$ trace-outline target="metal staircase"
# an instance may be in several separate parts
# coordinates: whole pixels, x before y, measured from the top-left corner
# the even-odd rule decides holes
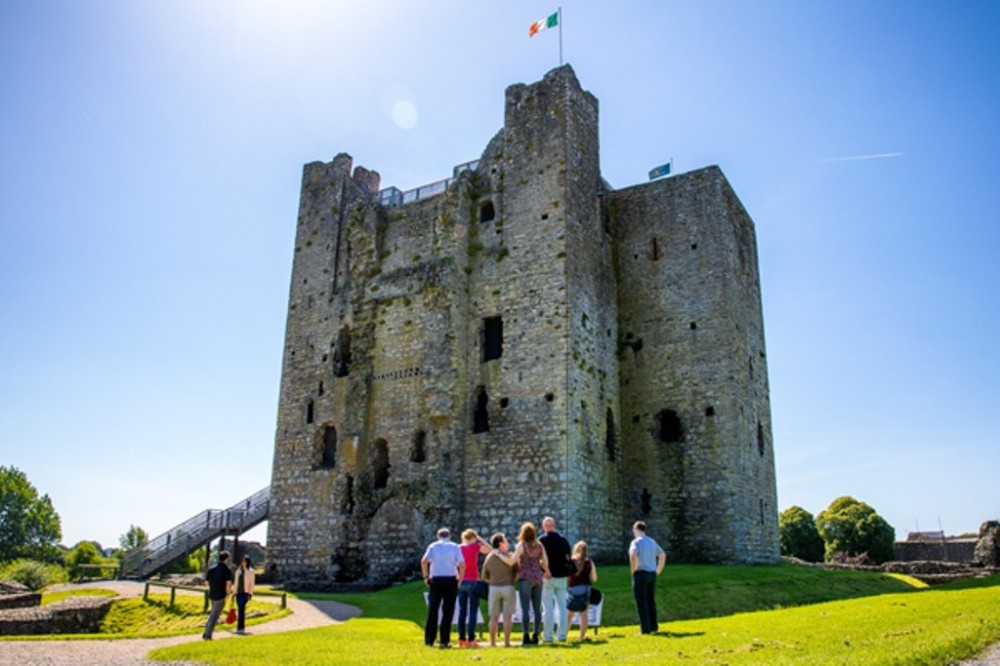
[[[238,536],[266,520],[269,514],[270,490],[268,486],[225,510],[208,509],[150,540],[146,545],[128,552],[123,556],[119,574],[119,578],[147,578],[219,537],[230,535]]]

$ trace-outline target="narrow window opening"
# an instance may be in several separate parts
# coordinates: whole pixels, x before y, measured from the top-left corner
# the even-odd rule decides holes
[[[541,215],[541,219],[543,220],[547,220],[549,217],[550,216],[546,213]]]
[[[632,423],[639,423],[641,418],[639,415],[633,415],[631,419],[632,421]]]
[[[554,394],[550,392],[545,394],[545,400],[548,402],[552,402],[554,399]]]
[[[422,430],[416,432],[413,439],[413,443],[411,453],[411,462],[418,463],[422,463],[426,461],[426,433]]]
[[[616,456],[615,453],[615,446],[616,434],[613,410],[609,407],[606,412],[606,436],[605,443],[607,460],[614,461]]]
[[[509,398],[505,397],[500,399],[500,404],[501,408],[507,408],[509,404]]]
[[[664,409],[659,414],[659,438],[661,442],[668,443],[680,442],[683,435],[682,425],[678,415],[675,411],[668,409]]]
[[[764,525],[765,520],[764,511],[764,503],[763,499],[759,499],[760,519],[760,525]]]
[[[321,381],[318,386],[317,394],[320,396],[324,395],[324,383]]]
[[[377,439],[374,446],[373,467],[373,487],[376,489],[383,489],[387,487],[390,466],[388,445],[385,439]]]
[[[657,238],[653,237],[651,240],[651,248],[648,257],[650,260],[655,261],[662,257],[659,247]]]
[[[337,433],[335,428],[331,426],[327,426],[323,432],[322,440],[323,448],[321,464],[323,468],[334,468],[336,465],[337,439]]]
[[[759,455],[763,457],[765,453],[765,446],[764,431],[762,426],[760,422],[758,422],[757,427],[757,443]]]
[[[487,200],[482,203],[480,207],[480,222],[484,223],[492,221],[495,219],[495,209],[492,201]]]
[[[484,319],[482,343],[482,363],[501,358],[503,345],[503,324],[502,317],[498,316]]]
[[[698,244],[696,243],[692,244],[691,245],[691,250],[697,250],[698,248]]]
[[[353,476],[349,474],[346,476],[345,493],[342,504],[342,513],[349,514],[353,513],[355,504],[354,497],[354,480]]]
[[[712,405],[706,407],[705,412],[705,416],[708,417],[712,417],[715,415],[715,411],[714,406],[710,406]]]
[[[697,328],[697,323],[693,321],[691,322],[690,322],[689,326],[691,330],[696,330]]]
[[[652,496],[648,489],[649,488],[644,487],[641,496],[641,510],[644,515],[649,515],[651,512],[651,502]]]
[[[487,407],[489,400],[488,395],[484,387],[481,386],[477,388],[476,405],[473,422],[473,433],[481,433],[490,431],[488,411]]]
[[[306,409],[306,424],[312,424],[314,420],[314,403],[311,399],[307,404]]]
[[[336,342],[334,346],[333,361],[334,373],[336,377],[340,378],[348,376],[350,368],[351,356],[351,336],[349,328],[345,326],[340,331]]]

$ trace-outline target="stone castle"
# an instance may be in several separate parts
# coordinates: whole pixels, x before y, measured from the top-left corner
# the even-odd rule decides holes
[[[600,176],[597,98],[581,88],[571,67],[563,65],[532,85],[515,84],[506,90],[504,124],[477,161],[456,167],[453,178],[410,192],[379,188],[379,174],[356,166],[347,154],[304,166],[291,284],[273,468],[268,547],[278,580],[290,585],[382,584],[414,576],[424,548],[440,525],[515,535],[521,522],[553,514],[569,540],[585,539],[596,559],[623,561],[632,522],[642,518],[673,560],[716,562],[773,562],[780,556],[766,358],[754,224],[717,166],[615,191]]]

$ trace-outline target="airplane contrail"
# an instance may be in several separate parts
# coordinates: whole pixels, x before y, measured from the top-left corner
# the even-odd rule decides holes
[[[814,160],[822,163],[867,160],[882,159],[899,157],[905,154],[902,152],[893,152],[889,153],[883,153],[862,155],[839,157]]]

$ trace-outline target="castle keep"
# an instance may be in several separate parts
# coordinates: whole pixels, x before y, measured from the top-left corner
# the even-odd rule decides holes
[[[717,166],[615,191],[603,180],[599,169],[598,102],[564,65],[532,85],[513,85],[506,90],[504,125],[476,162],[461,165],[449,181],[405,193],[379,187],[379,174],[353,165],[348,154],[304,167],[290,293],[272,479],[268,548],[279,579],[294,586],[389,582],[413,576],[424,548],[440,525],[515,535],[521,522],[553,514],[569,540],[586,539],[595,558],[622,560],[633,520],[643,519],[674,561],[769,562],[778,559],[779,545],[768,383],[754,225]]]

